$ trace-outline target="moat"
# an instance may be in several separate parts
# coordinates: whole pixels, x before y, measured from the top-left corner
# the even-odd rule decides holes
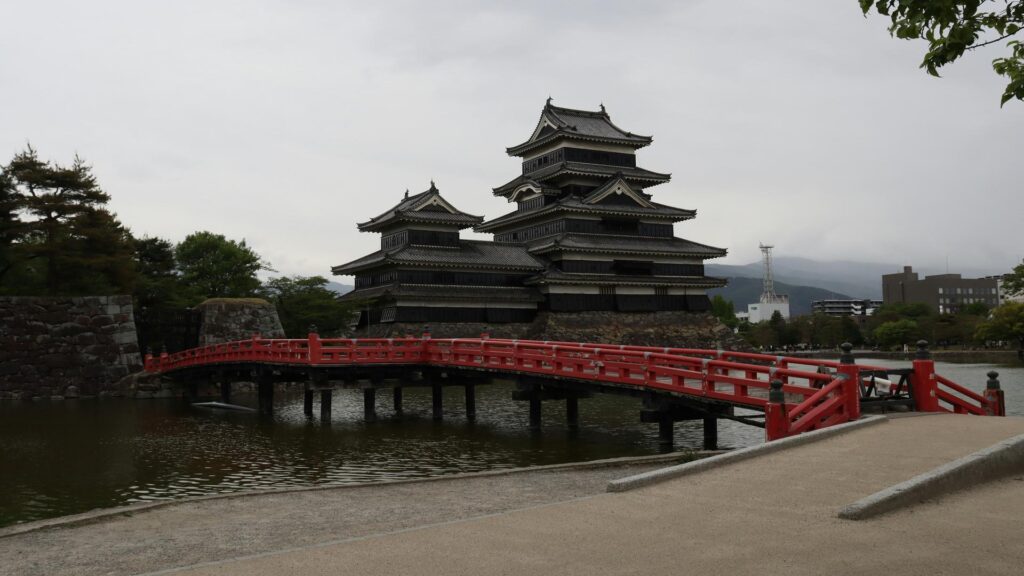
[[[601,395],[580,402],[580,429],[568,431],[560,403],[545,408],[542,431],[534,433],[527,430],[527,404],[510,400],[512,385],[499,383],[478,387],[477,421],[465,420],[458,388],[445,392],[445,421],[436,423],[430,418],[431,402],[429,389],[408,389],[403,417],[395,419],[385,401],[380,407],[378,422],[363,422],[362,396],[354,389],[335,393],[332,422],[328,427],[303,415],[301,394],[279,397],[271,420],[248,413],[214,411],[192,407],[179,400],[105,400],[0,402],[0,526],[137,502],[251,490],[398,479],[659,453],[657,426],[638,422],[639,400]],[[998,370],[1007,399],[1007,414],[1024,416],[1024,368],[1020,365],[938,363],[938,371],[973,389],[981,390],[987,370]],[[719,441],[722,447],[739,447],[762,442],[763,430],[730,421],[720,421]],[[675,424],[675,450],[700,449],[703,437],[700,420]],[[238,402],[254,403],[256,399],[239,396]],[[902,363],[890,360],[877,362],[895,366]]]

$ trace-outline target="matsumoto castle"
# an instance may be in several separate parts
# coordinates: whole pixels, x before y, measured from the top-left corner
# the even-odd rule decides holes
[[[726,255],[726,250],[674,236],[673,223],[694,219],[697,211],[654,203],[651,189],[670,180],[670,175],[637,167],[636,151],[651,144],[653,139],[618,128],[604,109],[589,111],[555,107],[549,98],[529,139],[507,149],[507,154],[522,158],[522,173],[492,192],[516,204],[515,211],[491,220],[462,212],[445,199],[432,182],[429,190],[405,197],[397,205],[359,225],[359,231],[381,233],[381,249],[354,261],[331,268],[335,275],[355,275],[355,289],[343,298],[365,302],[359,325],[395,323],[529,323],[540,311],[559,312],[610,311],[624,312],[705,311],[709,309],[708,289],[723,286],[726,280],[705,276],[703,261]],[[460,239],[461,229],[493,234],[493,241]]]

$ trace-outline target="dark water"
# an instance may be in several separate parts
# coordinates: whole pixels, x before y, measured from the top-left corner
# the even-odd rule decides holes
[[[510,384],[497,383],[477,388],[477,422],[471,424],[464,419],[462,389],[445,390],[445,421],[437,424],[430,419],[430,395],[427,389],[405,389],[405,416],[393,418],[387,390],[378,395],[378,422],[363,422],[361,392],[352,390],[335,391],[332,423],[327,427],[303,415],[301,396],[277,398],[274,417],[269,420],[247,413],[213,411],[191,407],[178,400],[95,400],[0,403],[0,526],[148,500],[168,499],[263,488],[338,484],[415,477],[658,453],[657,425],[639,423],[639,399],[600,395],[580,402],[580,429],[573,434],[564,427],[564,402],[544,402],[543,430],[538,434],[527,431],[528,406],[511,400]],[[1024,417],[1024,366],[938,363],[938,372],[980,392],[988,369],[1000,371],[1009,413]],[[763,430],[724,420],[719,425],[721,446],[736,447],[762,442]],[[676,423],[676,449],[700,449],[703,440],[700,421]],[[896,360],[873,361],[886,366],[903,365]]]
[[[0,403],[0,526],[136,502],[264,488],[354,483],[658,453],[657,425],[639,423],[640,400],[613,396],[598,396],[580,401],[580,430],[569,433],[564,424],[564,402],[545,402],[542,432],[528,432],[528,404],[511,400],[512,385],[499,383],[477,387],[477,422],[465,421],[462,388],[445,389],[445,421],[436,424],[430,417],[430,394],[428,389],[405,389],[403,418],[394,418],[387,389],[378,395],[378,422],[364,423],[360,390],[335,390],[331,426],[303,416],[301,396],[278,398],[270,421],[249,413],[213,411],[189,406],[178,400],[95,400]],[[762,441],[763,430],[723,420],[719,425],[721,446],[748,445]],[[700,421],[676,423],[676,449],[701,448],[703,435]],[[239,403],[254,401],[239,397]]]

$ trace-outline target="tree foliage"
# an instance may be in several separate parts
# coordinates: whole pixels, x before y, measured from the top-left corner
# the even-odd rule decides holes
[[[873,335],[875,342],[881,346],[886,347],[898,346],[908,344],[920,338],[918,323],[909,319],[902,319],[883,323],[874,330]]]
[[[1020,347],[1024,349],[1024,303],[1009,302],[997,308],[993,312],[990,319],[980,324],[977,331],[978,339],[984,341],[994,341],[999,340],[1016,341]]]
[[[1003,277],[1002,287],[1006,294],[1011,295],[1024,295],[1024,262],[1014,267],[1011,273]]]
[[[712,315],[719,319],[722,323],[731,328],[735,328],[739,322],[735,313],[734,303],[724,298],[720,295],[715,295],[711,300],[711,311]]]
[[[191,299],[195,304],[207,298],[221,297],[234,298],[257,296],[261,286],[256,274],[262,270],[273,270],[243,240],[239,242],[227,239],[222,235],[206,231],[201,231],[189,235],[175,248],[175,254],[182,281],[192,293]]]
[[[263,296],[275,305],[287,337],[296,338],[305,337],[314,324],[320,336],[336,336],[349,324],[355,305],[340,301],[340,295],[327,288],[328,279],[318,276],[307,277],[295,276],[289,277],[272,278],[265,283],[263,289]]]
[[[30,145],[16,156],[0,171],[0,221],[4,225],[0,237],[0,290],[6,293],[65,295],[100,293],[130,292],[134,275],[129,231],[105,208],[109,197],[99,186],[89,166],[77,155],[70,167],[42,160]]]
[[[956,61],[968,51],[1015,37],[1024,27],[1024,0],[858,0],[865,16],[873,11],[891,19],[890,34],[898,39],[922,39],[927,41],[929,46],[921,65],[930,75],[939,76],[939,68]],[[993,61],[993,70],[1007,79],[1007,84],[1001,99],[1001,105],[1012,99],[1024,100],[1024,47],[1020,40],[1011,40],[1006,43],[1010,53]]]
[[[134,256],[137,272],[136,284],[133,293],[136,304],[142,308],[182,308],[191,304],[192,295],[182,282],[175,257],[175,247],[170,241],[156,237],[144,237],[134,240]]]

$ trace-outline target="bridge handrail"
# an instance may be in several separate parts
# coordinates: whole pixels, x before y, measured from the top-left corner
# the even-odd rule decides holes
[[[304,339],[264,339],[256,335],[249,339],[208,345],[176,353],[145,356],[145,371],[160,373],[202,365],[259,362],[314,366],[340,366],[360,364],[418,364],[485,369],[587,380],[696,396],[766,411],[766,428],[769,440],[859,418],[859,391],[860,371],[884,371],[885,368],[836,361],[723,350],[488,338],[444,338],[416,337],[352,339],[348,338],[321,338],[315,333]],[[980,414],[1000,412],[984,397],[934,372],[934,365],[928,358],[914,361],[912,385],[919,410]]]

